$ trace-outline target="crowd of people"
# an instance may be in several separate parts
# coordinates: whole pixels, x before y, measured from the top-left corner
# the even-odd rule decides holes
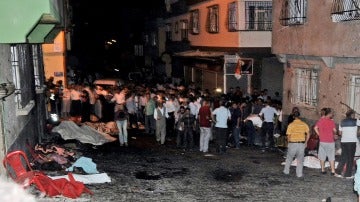
[[[313,129],[319,140],[317,151],[318,151],[317,157],[320,161],[321,174],[328,174],[325,166],[325,162],[328,161],[330,166],[330,175],[341,178],[350,179],[354,179],[354,165],[356,149],[356,146],[358,142],[358,128],[360,125],[360,120],[355,118],[355,111],[351,109],[346,112],[345,119],[341,120],[337,127],[333,119],[334,111],[330,108],[322,108],[320,118],[313,127]],[[288,149],[285,166],[283,172],[288,176],[290,169],[290,165],[295,157],[297,161],[296,174],[297,177],[303,177],[303,167],[305,150],[310,139],[311,129],[307,123],[300,119],[300,113],[299,109],[295,107],[289,117],[288,126],[286,132],[288,144]],[[335,142],[340,138],[341,148],[341,154],[339,163],[336,168],[335,164],[336,146]]]
[[[273,96],[267,95],[267,88],[260,91],[254,89],[252,94],[245,94],[240,87],[230,88],[226,94],[221,94],[197,88],[192,84],[186,87],[182,85],[174,85],[170,83],[158,83],[153,85],[129,83],[123,86],[108,89],[104,89],[100,86],[82,85],[69,85],[66,89],[60,81],[53,85],[50,78],[48,83],[49,93],[49,113],[56,113],[64,119],[71,117],[80,122],[94,121],[92,116],[102,122],[115,121],[119,131],[119,140],[120,146],[128,146],[128,129],[144,127],[144,133],[153,136],[159,145],[169,144],[168,138],[176,139],[176,145],[179,149],[188,150],[197,150],[205,153],[209,153],[209,143],[213,140],[216,144],[216,153],[225,154],[228,147],[239,149],[242,144],[250,147],[259,148],[262,152],[274,150],[277,146],[275,138],[286,136],[287,142],[287,158],[283,173],[290,174],[290,165],[295,157],[297,160],[296,177],[303,177],[303,166],[305,151],[312,128],[319,137],[318,156],[320,160],[322,174],[326,174],[325,161],[329,161],[331,174],[336,177],[353,178],[353,162],[357,140],[357,127],[360,126],[360,121],[354,118],[356,112],[349,110],[346,114],[346,118],[339,123],[338,130],[332,118],[333,110],[329,108],[323,108],[321,117],[311,129],[300,117],[300,111],[295,106],[287,121],[287,127],[283,129],[282,104],[278,93]],[[335,141],[340,137],[342,151],[339,166],[335,170]]]
[[[273,131],[281,130],[281,114],[281,99],[275,95],[273,100],[268,94],[266,89],[259,91],[255,89],[252,94],[246,94],[238,87],[229,89],[227,94],[221,94],[196,88],[193,83],[186,87],[182,85],[174,85],[170,83],[158,83],[153,85],[128,83],[122,86],[105,89],[101,86],[81,85],[72,84],[64,88],[61,80],[54,84],[52,76],[47,83],[48,88],[49,114],[55,113],[63,119],[71,119],[80,123],[98,120],[104,122],[115,121],[119,130],[119,141],[121,146],[128,146],[128,129],[144,127],[144,132],[155,137],[160,146],[165,144],[169,138],[176,139],[176,147],[186,150],[194,150],[197,146],[201,152],[209,153],[209,141],[217,139],[217,152],[225,153],[228,146],[240,148],[240,143],[247,139],[247,145],[253,147],[260,143],[262,149],[274,147]],[[256,135],[260,127],[264,127],[261,134]],[[260,135],[261,143],[256,142]],[[265,118],[263,126],[263,121],[260,116]]]

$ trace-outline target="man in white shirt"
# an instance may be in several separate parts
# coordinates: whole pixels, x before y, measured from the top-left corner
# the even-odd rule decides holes
[[[259,114],[260,118],[261,116],[263,120],[263,123],[261,129],[261,136],[262,146],[263,148],[266,147],[266,138],[268,134],[268,140],[270,143],[269,147],[271,148],[274,147],[274,136],[273,138],[274,130],[274,118],[279,115],[279,113],[275,108],[271,106],[271,102],[269,99],[266,103],[264,108],[262,108]]]
[[[226,152],[226,145],[228,136],[227,133],[228,126],[227,123],[229,119],[230,121],[231,115],[229,109],[225,107],[225,100],[221,100],[223,101],[220,101],[220,107],[216,108],[212,113],[212,120],[214,121],[215,125],[215,130],[216,138],[218,146],[217,151],[221,154],[227,153]]]
[[[166,118],[169,118],[168,113],[166,109],[163,105],[163,101],[161,100],[158,101],[158,106],[154,111],[154,118],[156,121],[156,141],[162,145],[165,143],[166,133]]]

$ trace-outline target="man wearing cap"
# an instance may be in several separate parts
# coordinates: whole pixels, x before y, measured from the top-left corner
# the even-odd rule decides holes
[[[292,123],[289,124],[286,133],[288,140],[288,150],[286,159],[286,163],[283,172],[284,174],[289,175],[291,163],[292,163],[294,156],[297,159],[296,174],[297,177],[303,177],[303,170],[304,154],[307,142],[308,141],[310,136],[309,133],[309,127],[304,121],[300,120],[300,112],[296,111],[293,115],[295,119]]]

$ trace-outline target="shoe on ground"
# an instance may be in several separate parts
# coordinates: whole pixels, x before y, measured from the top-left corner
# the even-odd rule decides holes
[[[325,171],[321,171],[321,174],[327,174],[327,172]]]
[[[335,172],[334,176],[339,178],[343,178],[343,176],[336,173]]]
[[[345,179],[354,179],[354,176],[348,176],[350,177],[345,177]]]

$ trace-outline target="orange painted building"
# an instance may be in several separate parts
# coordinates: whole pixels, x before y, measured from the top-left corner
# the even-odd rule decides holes
[[[66,43],[64,31],[61,31],[55,38],[53,43],[51,44],[44,44],[42,45],[45,76],[47,80],[50,77],[54,77],[54,83],[59,80],[62,80],[64,85],[66,85]]]

